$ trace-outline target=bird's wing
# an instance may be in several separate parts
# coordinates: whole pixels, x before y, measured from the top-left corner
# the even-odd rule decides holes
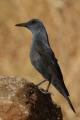
[[[39,53],[45,61],[46,62],[49,64],[51,64],[51,65],[54,69],[56,74],[57,74],[58,79],[63,80],[63,78],[61,70],[59,66],[56,58],[52,50],[49,45],[45,43],[44,45],[42,42],[38,42],[39,45],[38,50]]]
[[[54,62],[54,64],[55,70],[57,74],[59,79],[63,80],[63,76],[60,68],[57,60],[52,50],[51,51],[51,55],[52,59]]]
[[[51,48],[49,47],[51,46],[47,46],[49,45],[45,43],[44,45],[42,42],[37,43],[39,44],[38,49],[37,48],[38,52],[42,58],[44,62],[45,65],[46,63],[48,67],[50,64],[50,66],[55,74],[56,76],[56,80],[58,80],[57,83],[59,83],[59,88],[61,85],[61,87],[65,92],[67,95],[68,96],[69,96],[69,92],[68,92],[63,80],[63,76],[60,68],[56,58]]]

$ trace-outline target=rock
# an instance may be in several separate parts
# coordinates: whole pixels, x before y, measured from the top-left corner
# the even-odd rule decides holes
[[[34,84],[30,82],[29,82],[25,79],[18,77],[14,77],[0,76],[0,120],[62,120],[63,118],[61,110],[61,108],[53,102],[51,98],[51,93],[45,94]]]

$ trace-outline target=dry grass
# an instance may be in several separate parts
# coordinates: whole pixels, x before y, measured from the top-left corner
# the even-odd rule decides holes
[[[13,75],[21,76],[26,78],[29,79],[34,80],[34,82],[38,82],[36,81],[39,80],[43,79],[36,71],[32,66],[29,59],[29,50],[31,42],[31,34],[28,30],[16,28],[14,25],[17,23],[21,22],[26,21],[32,18],[38,18],[42,19],[46,27],[49,34],[50,42],[51,45],[59,61],[62,71],[64,75],[64,79],[67,87],[69,90],[71,95],[71,99],[75,108],[78,114],[74,115],[74,114],[69,107],[67,103],[65,103],[65,99],[62,97],[51,87],[50,91],[53,92],[56,101],[62,106],[64,117],[65,120],[79,120],[80,118],[80,80],[80,74],[79,76],[80,68],[80,1],[78,0],[77,1],[73,0],[35,0],[35,4],[33,0],[26,0],[20,1],[22,0],[15,0],[17,1],[12,0],[6,1],[7,0],[2,0],[0,3],[0,74]]]

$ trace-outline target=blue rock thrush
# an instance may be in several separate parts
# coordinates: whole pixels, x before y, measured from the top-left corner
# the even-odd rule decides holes
[[[49,81],[48,87],[47,88],[47,92],[48,90],[51,82],[53,86],[54,85],[57,90],[65,97],[73,111],[75,112],[75,110],[71,102],[69,97],[69,93],[65,85],[63,80],[63,76],[61,70],[59,66],[56,58],[50,46],[48,39],[48,35],[44,26],[42,22],[38,19],[33,19],[25,23],[16,24],[16,26],[25,27],[29,29],[32,33],[32,43],[30,51],[30,57],[32,65],[37,69],[37,71],[41,73],[41,74],[46,80],[41,81],[39,85],[47,80],[48,81]]]

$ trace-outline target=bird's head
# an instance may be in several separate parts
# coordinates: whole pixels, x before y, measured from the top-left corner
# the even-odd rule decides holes
[[[16,26],[23,27],[25,27],[29,29],[29,31],[30,29],[32,33],[38,32],[39,31],[44,27],[42,22],[38,19],[33,19],[29,21],[24,23],[16,24]]]

